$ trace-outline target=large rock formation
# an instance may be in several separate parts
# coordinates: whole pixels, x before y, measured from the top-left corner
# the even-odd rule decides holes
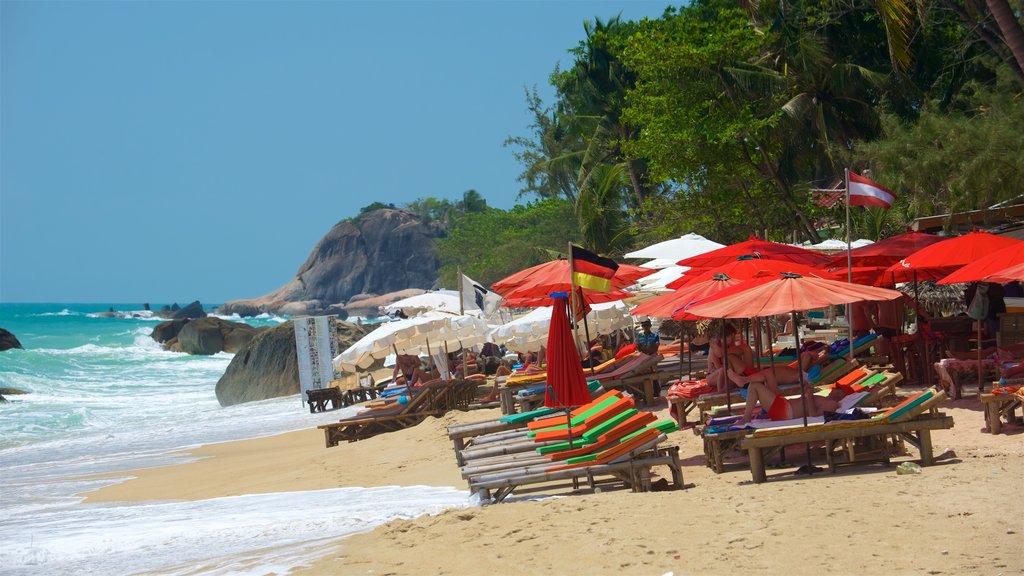
[[[0,351],[2,351],[14,348],[19,349],[23,349],[22,345],[15,335],[5,329],[0,328]]]
[[[293,322],[289,321],[261,332],[234,357],[216,386],[216,395],[221,405],[226,406],[253,401],[296,394],[300,391]],[[345,322],[339,322],[338,335],[338,350],[344,350],[368,332],[365,327]]]
[[[207,317],[195,319],[182,319],[163,322],[154,327],[151,337],[158,342],[163,343],[166,350],[182,352],[194,355],[211,355],[223,351],[231,353],[237,353],[262,330],[244,323],[233,322],[214,317]]]
[[[424,223],[414,214],[398,209],[382,209],[367,213],[356,219],[339,222],[320,240],[306,261],[298,270],[296,278],[272,293],[256,299],[231,301],[223,305],[221,312],[226,314],[255,315],[264,312],[279,314],[320,314],[360,293],[383,294],[409,288],[427,289],[435,285],[440,262],[433,240],[439,235],[438,230]]]

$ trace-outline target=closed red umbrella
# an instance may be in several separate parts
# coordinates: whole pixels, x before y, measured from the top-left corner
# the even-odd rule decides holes
[[[585,379],[578,351],[570,329],[567,313],[567,298],[563,295],[556,298],[553,306],[547,346],[547,388],[545,398],[545,406],[555,408],[569,408],[579,406],[590,401],[591,397]]]
[[[764,241],[752,235],[746,241],[678,261],[677,265],[695,268],[710,268],[724,265],[734,261],[741,256],[750,255],[777,260],[781,260],[814,266],[822,266],[828,263],[830,257],[813,251],[790,245]]]
[[[1017,242],[1002,249],[972,261],[957,270],[937,281],[937,284],[951,284],[981,281],[986,277],[1001,271],[1013,265],[1024,263],[1024,242],[1016,241]]]
[[[1021,241],[980,231],[975,231],[967,234],[930,245],[906,257],[889,267],[887,271],[897,275],[897,281],[906,281],[910,279],[925,280],[938,280],[950,274],[965,265]]]
[[[850,251],[850,261],[854,267],[881,266],[889,266],[925,247],[945,240],[946,239],[935,235],[914,231],[884,239]],[[847,264],[847,256],[845,252],[832,256],[829,267],[843,267],[844,271]]]
[[[711,295],[716,293],[723,289],[740,283],[740,280],[733,279],[726,275],[718,275],[702,282],[693,283],[673,292],[661,295],[644,302],[630,312],[635,316],[650,316],[658,318],[671,318],[676,311],[687,305],[704,299]]]
[[[734,259],[726,263],[708,268],[702,268],[689,271],[681,277],[667,284],[666,288],[677,289],[695,283],[703,282],[711,279],[717,274],[723,274],[733,279],[740,280],[748,280],[767,273],[778,273],[787,272],[804,275],[814,275],[821,276],[825,274],[825,270],[796,262],[764,257],[758,258],[748,254]]]

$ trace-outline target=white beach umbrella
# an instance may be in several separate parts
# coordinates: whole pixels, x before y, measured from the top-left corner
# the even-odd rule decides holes
[[[678,238],[661,242],[636,251],[625,254],[625,258],[668,259],[673,259],[673,263],[683,259],[702,254],[724,247],[724,245],[711,241],[696,233],[690,233]]]
[[[459,292],[452,290],[438,290],[417,295],[402,299],[381,308],[387,313],[401,310],[410,317],[430,311],[438,311],[458,314],[460,310]]]
[[[333,359],[336,370],[351,372],[367,368],[377,359],[383,359],[396,350],[401,353],[416,354],[442,351],[446,347],[450,350],[474,346],[485,341],[491,327],[482,320],[474,317],[445,314],[435,312],[407,319],[387,323],[369,333]]]
[[[646,268],[661,269],[667,268],[675,265],[678,259],[674,258],[658,258],[641,263],[641,266]]]
[[[511,349],[521,351],[537,350],[542,346],[546,346],[551,317],[551,307],[540,307],[517,319],[493,329],[490,334],[490,340],[495,343],[504,344]],[[615,329],[632,327],[632,319],[628,312],[628,307],[621,301],[591,304],[591,311],[587,316],[587,322],[591,335],[612,333]]]
[[[691,268],[675,265],[663,269],[639,280],[640,288],[634,292],[666,292],[671,290],[665,286],[669,283],[683,276]]]

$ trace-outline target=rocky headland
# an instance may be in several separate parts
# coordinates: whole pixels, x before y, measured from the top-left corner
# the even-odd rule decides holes
[[[405,210],[388,208],[369,212],[356,218],[339,222],[318,242],[307,259],[299,268],[295,278],[273,292],[259,298],[229,301],[220,308],[220,313],[253,316],[263,313],[294,315],[338,314],[343,320],[356,309],[360,315],[368,309],[375,315],[378,304],[366,301],[386,295],[381,301],[386,304],[414,293],[397,296],[391,294],[412,288],[421,291],[434,287],[437,281],[440,260],[433,240],[444,233],[440,227],[424,223],[418,216]]]

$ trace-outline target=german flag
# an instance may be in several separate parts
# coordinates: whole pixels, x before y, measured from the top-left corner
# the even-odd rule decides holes
[[[609,292],[612,287],[611,281],[619,265],[611,259],[599,256],[573,244],[571,248],[571,255],[574,274],[574,283],[580,287],[600,292]]]

